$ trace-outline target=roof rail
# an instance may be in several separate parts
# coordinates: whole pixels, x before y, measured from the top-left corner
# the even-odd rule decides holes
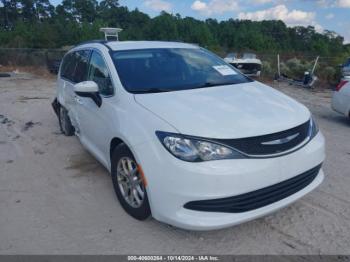
[[[100,28],[100,32],[103,32],[105,36],[105,40],[108,41],[109,41],[110,38],[114,38],[114,40],[119,41],[119,33],[124,29],[118,28]]]
[[[87,40],[89,41],[85,41],[78,44],[76,46],[87,44],[97,43],[102,44],[104,44],[108,42],[104,40]]]
[[[105,37],[105,40],[91,40],[80,43],[77,45],[75,46],[80,46],[80,45],[96,43],[105,45],[106,47],[110,49],[110,47],[106,44],[110,41],[119,41],[119,33],[124,29],[118,28],[100,28],[100,32],[103,32]],[[115,39],[110,39],[110,38],[114,38]]]
[[[86,44],[101,44],[108,48],[110,50],[112,49],[107,45],[108,41],[104,40],[90,40],[88,41],[87,41],[77,44],[75,47]]]

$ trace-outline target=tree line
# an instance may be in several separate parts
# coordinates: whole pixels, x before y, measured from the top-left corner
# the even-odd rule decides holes
[[[231,51],[245,51],[249,50],[262,53],[271,53],[282,52],[291,53],[295,52],[312,54],[324,56],[343,56],[350,53],[350,45],[344,45],[344,38],[334,32],[326,30],[321,33],[317,32],[313,26],[288,28],[282,21],[255,21],[231,19],[224,21],[218,21],[214,19],[200,20],[190,17],[183,17],[179,14],[171,14],[164,12],[153,18],[137,9],[131,10],[124,6],[120,6],[117,0],[63,0],[61,4],[54,6],[47,0],[1,0],[0,11],[0,47],[30,48],[59,48],[76,44],[80,42],[92,39],[98,39],[102,37],[99,28],[108,26],[113,27],[120,27],[124,29],[120,36],[121,40],[162,40],[181,41],[195,43],[220,53]]]

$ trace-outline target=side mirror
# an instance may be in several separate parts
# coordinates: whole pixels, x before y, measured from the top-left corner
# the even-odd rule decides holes
[[[75,93],[80,94],[90,93],[94,93],[98,92],[98,85],[93,81],[83,81],[85,82],[81,82],[74,85],[74,89]]]
[[[84,97],[88,97],[92,99],[96,104],[99,108],[102,104],[102,99],[100,95],[99,94],[99,89],[97,84],[93,81],[83,81],[85,82],[81,82],[74,85],[74,92],[79,96]]]

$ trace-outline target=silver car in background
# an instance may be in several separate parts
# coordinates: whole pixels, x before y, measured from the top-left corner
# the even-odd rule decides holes
[[[344,77],[337,86],[333,95],[332,102],[332,106],[333,110],[346,116],[350,118],[350,77]]]

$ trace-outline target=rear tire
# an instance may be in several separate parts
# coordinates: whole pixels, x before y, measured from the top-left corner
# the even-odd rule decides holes
[[[65,136],[73,136],[75,131],[74,127],[73,126],[69,117],[68,112],[63,106],[60,106],[59,111],[59,120],[60,128],[62,132]]]
[[[126,145],[123,143],[116,147],[113,151],[111,159],[111,172],[112,180],[115,192],[120,203],[125,211],[131,216],[138,220],[144,220],[151,216],[151,210],[150,208],[146,190],[144,183],[143,178],[139,171],[138,166],[134,157],[132,153]],[[123,166],[130,166],[127,171],[124,172]]]

